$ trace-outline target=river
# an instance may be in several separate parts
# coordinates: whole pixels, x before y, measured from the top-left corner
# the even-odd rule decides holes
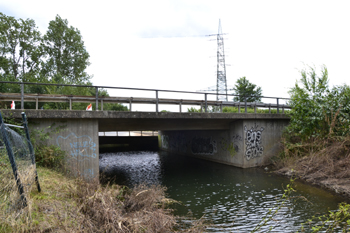
[[[105,153],[100,154],[100,171],[108,179],[113,179],[113,182],[131,187],[139,183],[156,184],[166,186],[169,197],[183,203],[175,206],[175,214],[180,216],[191,217],[198,219],[202,217],[211,222],[211,226],[206,231],[211,232],[250,232],[268,213],[270,209],[273,213],[280,205],[285,188],[291,181],[287,178],[278,176],[265,171],[260,168],[243,169],[162,151],[154,152],[142,151],[140,152],[127,152]],[[343,199],[319,188],[294,181],[294,186],[296,190],[268,224],[261,229],[266,232],[272,226],[274,232],[295,232],[300,229],[301,223],[304,223],[315,214],[325,214],[330,210],[335,210]],[[184,222],[193,221],[189,218],[185,218]]]

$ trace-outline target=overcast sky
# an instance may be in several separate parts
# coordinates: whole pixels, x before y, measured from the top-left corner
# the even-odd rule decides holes
[[[281,0],[271,1],[200,0],[196,1],[186,0],[92,1],[62,0],[58,1],[36,0],[1,0],[0,9],[6,15],[24,19],[29,18],[34,19],[40,31],[45,32],[50,20],[54,20],[57,14],[68,21],[70,25],[79,29],[83,37],[91,62],[88,73],[94,76],[92,80],[94,85],[102,85],[128,87],[196,91],[216,85],[216,38],[205,36],[217,33],[220,18],[223,32],[228,34],[224,37],[227,71],[227,82],[232,87],[238,78],[244,76],[250,81],[262,87],[264,96],[288,97],[288,91],[300,77],[299,71],[307,65],[315,66],[319,72],[322,65],[328,66],[330,85],[350,84],[350,24],[350,1],[323,1],[319,0],[311,1],[285,1]]]

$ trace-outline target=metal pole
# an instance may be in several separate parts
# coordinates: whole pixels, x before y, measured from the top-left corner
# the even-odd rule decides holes
[[[279,113],[279,98],[277,98],[277,113]]]
[[[247,97],[243,97],[245,98],[245,113],[247,113]]]
[[[36,97],[36,110],[38,110],[38,97]]]
[[[180,100],[179,109],[180,113],[182,113],[182,100]]]
[[[158,106],[159,102],[158,95],[158,90],[156,90],[156,110],[157,114],[159,111]]]
[[[132,101],[133,97],[131,97],[129,101],[129,110],[131,113],[132,109]]]
[[[98,87],[94,88],[96,89],[96,107],[95,111],[98,111]]]
[[[257,103],[255,101],[254,110],[255,114],[257,111]]]
[[[205,112],[207,112],[207,93],[205,93]]]
[[[101,99],[101,111],[103,111],[103,99]]]
[[[27,140],[27,142],[29,149],[30,155],[31,153],[32,164],[35,165],[35,155],[34,151],[30,138],[28,126],[26,114],[23,111],[22,113],[23,127],[24,127]],[[35,181],[37,185],[38,192],[41,192],[41,188],[39,182],[37,172],[35,166]]]
[[[69,97],[69,110],[72,110],[72,97]]]
[[[18,175],[18,171],[17,166],[15,161],[13,152],[12,150],[10,140],[9,142],[8,137],[1,114],[0,112],[0,120],[1,132],[3,136],[4,142],[5,145],[7,150],[9,159],[11,164],[12,169],[16,182],[21,198],[22,202],[24,207],[27,206],[27,202],[24,192],[23,186]]]
[[[24,85],[25,84],[21,83],[21,109],[24,109]]]

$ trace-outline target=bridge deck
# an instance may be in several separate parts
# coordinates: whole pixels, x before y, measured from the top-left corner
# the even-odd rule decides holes
[[[29,109],[25,111],[29,121],[32,119],[86,119],[96,119],[99,123],[99,131],[103,131],[144,130],[199,130],[224,129],[228,129],[231,122],[246,119],[285,120],[290,118],[284,114],[266,114],[244,113],[195,113],[153,112],[128,112],[106,111],[86,111],[64,110],[37,110]],[[22,110],[1,110],[5,117],[21,118],[21,114]]]

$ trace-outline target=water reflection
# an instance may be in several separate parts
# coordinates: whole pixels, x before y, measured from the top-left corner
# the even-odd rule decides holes
[[[160,184],[161,172],[161,166],[159,156],[157,152],[122,152],[118,153],[107,153],[100,155],[100,171],[109,181],[112,180],[117,183],[125,185],[132,186],[142,183],[149,184]]]
[[[270,210],[274,212],[279,206],[278,202],[284,193],[284,189],[290,181],[285,178],[266,173],[260,169],[242,169],[220,164],[164,152],[130,152],[126,153],[101,154],[100,167],[108,177],[114,177],[117,183],[131,186],[140,183],[159,184],[166,185],[169,197],[184,203],[176,207],[176,214],[184,216],[190,213],[198,219],[205,215],[205,218],[210,219],[214,225],[207,231],[220,232],[246,232],[252,230]],[[294,232],[299,230],[300,225],[316,213],[325,214],[329,210],[334,210],[342,199],[320,189],[300,183],[296,183],[297,193],[293,193],[293,197],[302,196],[309,201],[299,198],[293,198],[287,201],[285,207],[281,208],[270,223],[264,227],[263,232],[274,226],[275,232]]]

